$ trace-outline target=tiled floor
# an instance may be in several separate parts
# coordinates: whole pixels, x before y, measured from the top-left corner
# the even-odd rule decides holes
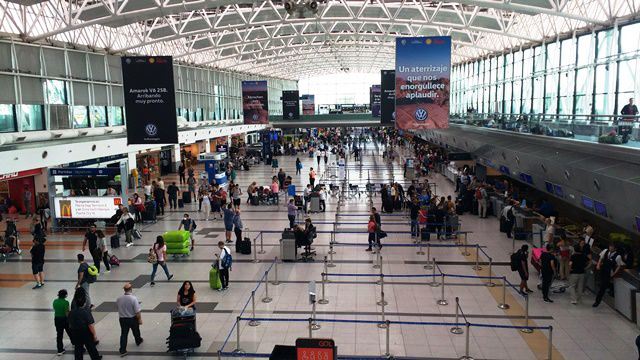
[[[201,304],[197,318],[198,330],[204,341],[193,358],[214,358],[225,342],[223,352],[231,352],[237,347],[234,323],[261,278],[279,253],[278,234],[288,223],[283,201],[281,206],[242,207],[242,217],[253,238],[265,230],[262,238],[265,254],[256,255],[259,262],[252,263],[253,256],[235,255],[230,290],[223,293],[212,291],[208,285],[208,274],[216,242],[223,237],[220,220],[206,222],[198,216],[196,203],[185,208],[199,223],[196,250],[188,257],[170,261],[169,267],[175,278],[169,283],[161,273],[154,289],[149,286],[150,265],[146,263],[146,253],[157,234],[177,227],[183,211],[167,213],[158,223],[142,225],[143,238],[133,247],[112,250],[123,262],[109,274],[103,274],[91,290],[100,342],[99,350],[108,358],[117,357],[119,328],[113,305],[125,281],[133,281],[140,286],[134,293],[142,301],[144,323],[142,331],[145,342],[141,347],[129,344],[130,358],[154,358],[170,356],[165,352],[170,320],[167,310],[183,280],[193,280]],[[502,296],[502,287],[487,288],[481,279],[448,277],[444,294],[450,305],[438,306],[442,288],[429,286],[430,278],[389,278],[385,278],[386,319],[393,322],[389,330],[389,351],[393,356],[426,359],[454,359],[465,354],[465,335],[454,335],[449,332],[450,325],[419,325],[414,322],[449,323],[454,321],[456,296],[470,324],[523,325],[524,300],[509,288],[506,299],[512,308],[507,311],[497,308]],[[0,359],[55,359],[55,332],[52,319],[51,303],[60,288],[73,289],[77,266],[75,258],[82,235],[55,234],[49,236],[45,266],[48,284],[41,290],[31,290],[29,259],[28,253],[0,265]],[[637,356],[634,340],[638,332],[635,326],[607,306],[591,309],[592,295],[588,294],[580,306],[570,305],[567,294],[555,295],[553,304],[543,303],[537,291],[531,297],[529,307],[531,326],[553,326],[553,359],[632,359]],[[357,320],[362,322],[320,322],[321,328],[313,333],[313,337],[330,337],[336,341],[340,356],[358,355],[376,359],[386,353],[386,332],[368,321],[381,321],[380,290],[375,277],[331,276],[325,290],[329,304],[317,306],[317,318],[325,320]],[[246,321],[241,322],[241,348],[247,352],[270,353],[274,344],[293,344],[296,338],[308,336],[307,321],[311,310],[307,293],[309,280],[317,281],[319,298],[322,261],[311,263],[278,263],[279,286],[269,285],[270,303],[263,303],[265,284],[261,283],[256,293],[256,317],[279,319],[296,319],[300,321],[264,321],[257,327],[248,326]],[[547,331],[522,334],[518,329],[471,327],[468,353],[476,359],[543,359],[547,357]],[[469,244],[480,244],[493,259],[492,273],[515,282],[517,278],[508,267],[511,244],[498,230],[496,218],[482,219],[466,214],[461,217],[462,230],[470,231]],[[366,229],[367,216],[342,216],[346,214],[366,214],[368,210],[367,196],[345,200],[336,218],[337,197],[329,199],[327,212],[310,215],[321,232],[333,230],[336,219],[339,223],[337,243],[366,243],[366,234],[347,233]],[[374,274],[380,271],[371,267],[377,256],[364,251],[364,247],[336,245],[333,259],[336,266],[328,269],[333,274]],[[384,274],[430,274],[423,268],[428,256],[416,254],[416,248],[387,246],[382,250]],[[367,178],[402,180],[402,166],[389,167],[370,143],[362,167],[350,166],[349,181],[364,184]],[[456,247],[434,248],[430,252],[439,261],[443,272],[458,275],[487,275],[486,264],[482,271],[473,270],[475,252],[465,258]],[[406,244],[412,241],[407,235],[392,232],[408,230],[408,220],[400,214],[382,215],[384,228],[389,234],[384,244]],[[239,172],[238,180],[244,191],[252,180],[267,185],[272,174],[271,168],[259,164],[247,172]],[[320,233],[315,243],[318,261],[327,255],[330,233]],[[300,155],[304,163],[303,175],[293,177],[297,185],[304,185],[313,159]],[[435,176],[438,192],[445,195],[453,193],[452,185],[441,176]],[[280,157],[280,163],[288,174],[295,173],[295,157]],[[251,317],[251,304],[242,316]],[[64,240],[65,247],[53,245]],[[268,278],[274,279],[273,267]],[[67,349],[72,347],[65,338]]]

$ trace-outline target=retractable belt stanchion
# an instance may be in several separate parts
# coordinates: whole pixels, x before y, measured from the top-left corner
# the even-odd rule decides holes
[[[382,260],[382,256],[380,256],[380,258],[379,265],[380,263],[379,270],[379,277],[380,277],[378,281],[376,281],[376,284],[381,285],[383,282],[383,273]]]
[[[336,253],[333,246],[333,242],[330,242],[329,245],[329,250],[328,254],[332,255]],[[335,242],[335,233],[336,232],[332,233],[332,235],[334,239]]]
[[[385,340],[385,354],[383,354],[387,357],[391,357],[390,350],[390,322],[391,321],[387,320],[385,322],[386,328],[385,326],[386,331]]]
[[[241,347],[240,344],[240,316],[236,317],[236,348],[232,351],[237,354],[242,353],[244,352]]]
[[[431,244],[429,243],[427,243],[427,263],[423,268],[427,270],[431,269],[434,267],[433,265],[429,263],[429,261],[431,257],[430,255],[431,251]]]
[[[386,302],[384,299],[384,293],[382,290],[381,294],[381,298],[382,298],[381,302],[378,302],[378,304],[382,306],[381,307],[382,321],[385,323],[379,323],[377,326],[382,329],[386,328],[387,326],[385,314],[385,310]]]
[[[324,263],[324,273],[327,274],[328,272],[328,267],[327,256],[324,256],[323,265]],[[327,276],[326,281],[327,282],[331,282]]]
[[[263,243],[263,234],[264,233],[260,232],[260,251],[258,251],[258,254],[264,254],[267,252],[264,250]]]
[[[431,267],[432,271],[432,282],[428,284],[432,287],[436,287],[440,286],[440,283],[437,281],[436,276],[436,266],[437,268],[436,258],[434,257],[432,262],[433,266]]]
[[[252,290],[251,294],[252,312],[252,320],[249,321],[248,325],[254,327],[259,326],[260,324],[260,322],[256,320],[255,321],[256,316],[255,311],[255,290]]]
[[[503,276],[502,279],[502,303],[498,304],[498,308],[505,310],[510,308],[510,307],[506,302],[506,285],[507,283],[506,276]]]
[[[324,274],[321,274],[322,278],[321,285],[321,293],[322,297],[318,301],[319,304],[324,305],[329,303],[329,301],[330,300],[326,299],[325,292],[325,285],[327,276],[326,273],[322,273]]]
[[[445,289],[445,273],[441,274],[441,297],[437,302],[438,305],[440,305],[444,306],[448,305],[448,301],[445,298],[445,293],[444,295]]]
[[[529,327],[529,296],[525,294],[525,327],[521,328],[520,331],[528,334],[534,332],[532,331],[534,330]]]
[[[259,260],[257,258],[257,242],[254,241],[253,246],[253,258],[252,262],[255,263],[259,263]]]
[[[377,302],[377,305],[383,306],[388,304],[385,299],[384,294],[384,275],[382,274],[380,274],[380,290],[381,300]]]
[[[462,254],[464,256],[468,256],[471,254],[468,251],[467,237],[467,233],[464,233],[463,251]]]
[[[262,302],[265,303],[269,303],[273,300],[269,295],[269,281],[268,277],[269,273],[268,271],[265,271],[265,276],[264,274],[265,280],[265,291],[263,299],[262,297]]]
[[[455,324],[454,326],[450,328],[450,333],[458,335],[463,333],[462,327],[461,329],[458,324],[459,318],[459,298],[455,297],[456,306],[455,311]]]
[[[310,329],[313,330],[318,330],[322,327],[321,326],[320,324],[316,322],[316,301],[313,301],[312,304],[312,318],[311,316],[312,321],[310,325]]]
[[[471,268],[477,271],[482,270],[482,268],[479,264],[479,252],[480,248],[479,244],[476,244],[475,249],[476,247],[475,256],[475,265]]]
[[[278,279],[278,257],[275,257],[274,260],[274,280],[272,283],[272,285],[276,286],[280,284],[279,280]]]
[[[376,250],[376,260],[373,266],[371,266],[375,269],[380,269],[381,267],[381,255],[379,247],[377,252]],[[376,246],[375,243],[374,246]]]
[[[331,268],[336,266],[333,261],[333,255],[330,251],[329,253],[329,264],[328,262],[327,267],[331,267]]]
[[[494,281],[493,283],[492,270],[492,259],[490,256],[488,259],[489,262],[488,267],[488,280],[486,284],[487,287],[494,287],[495,285]]]
[[[548,345],[548,360],[552,360],[553,354],[553,344],[552,340],[553,330],[553,326],[551,325],[549,326]]]
[[[313,320],[314,319],[310,318],[308,320],[308,329],[309,333],[308,336],[310,339],[313,338],[313,332],[312,334],[313,328],[312,330],[313,324]]]
[[[465,355],[461,357],[460,356],[460,360],[475,360],[469,355],[470,339],[470,323],[467,322],[465,326],[466,330],[465,345]]]
[[[425,255],[425,253],[422,248],[423,246],[422,242],[420,239],[418,242],[419,247],[418,245],[418,251],[415,253],[418,255]],[[427,243],[427,246],[429,246],[429,243]]]

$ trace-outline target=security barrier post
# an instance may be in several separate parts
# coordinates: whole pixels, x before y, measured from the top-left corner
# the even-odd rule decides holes
[[[236,348],[232,351],[235,353],[241,353],[245,352],[241,349],[240,344],[240,316],[236,317]]]
[[[465,355],[461,357],[460,356],[460,360],[473,360],[473,357],[469,356],[470,339],[470,323],[467,322],[465,326],[466,328],[465,347]]]
[[[330,251],[327,253],[332,255],[337,253],[334,251],[333,244],[335,240],[335,237],[333,242],[330,242],[329,247]],[[332,236],[335,236],[335,233],[332,233]]]
[[[528,334],[533,332],[533,328],[532,330],[529,326],[529,296],[527,295],[525,295],[525,327],[521,328],[521,332],[526,333]]]
[[[308,327],[309,335],[308,333],[310,339],[313,338],[312,333],[313,329],[312,328],[313,324],[313,320],[314,319],[310,318],[308,320]]]
[[[376,260],[373,266],[374,269],[378,269],[380,268],[381,260],[380,261],[381,257],[380,251],[377,251],[376,254]]]
[[[269,303],[273,300],[270,296],[269,298],[269,290],[268,271],[265,271],[265,276],[264,274],[265,282],[265,293],[263,299],[262,297],[262,302],[265,303]]]
[[[458,335],[463,333],[462,327],[461,329],[458,324],[459,318],[459,299],[457,296],[455,299],[456,304],[455,313],[455,324],[454,326],[450,328],[450,333]]]
[[[377,305],[383,306],[388,304],[385,299],[384,296],[384,275],[382,274],[380,274],[380,283],[381,289],[380,287],[381,293],[380,291],[381,296],[381,300],[377,302]]]
[[[257,258],[257,243],[258,242],[254,241],[253,246],[253,258],[252,262],[254,263],[258,263],[260,261]]]
[[[437,281],[436,276],[436,270],[437,266],[436,259],[434,256],[433,260],[432,273],[432,282],[428,284],[432,287],[436,287],[440,286],[440,283]]]
[[[275,272],[274,280],[272,283],[272,285],[276,286],[280,284],[280,283],[278,279],[278,257],[275,257],[274,260],[274,274]]]
[[[328,299],[326,299],[325,294],[325,283],[327,275],[324,273],[322,274],[321,291],[322,297],[318,301],[318,303],[323,305],[329,303]]]
[[[549,327],[548,346],[548,360],[552,360],[553,352],[553,344],[552,340],[553,330],[553,326],[550,325]]]
[[[423,245],[422,246],[422,241],[420,240],[418,240],[418,251],[415,253],[418,255],[425,255],[425,253],[422,249]]]
[[[488,280],[486,284],[487,287],[494,287],[495,285],[494,281],[493,283],[492,270],[492,259],[490,256],[488,259],[489,262],[488,267]]]
[[[430,243],[427,243],[427,263],[423,268],[426,270],[434,269],[434,265],[430,264],[429,260],[431,259],[430,255],[431,249],[430,251],[431,246]]]
[[[324,256],[324,262],[323,260],[324,268],[324,273],[327,274],[328,274],[328,269],[327,256]],[[330,282],[330,281],[327,276],[326,282]]]
[[[255,327],[260,325],[260,322],[256,320],[255,321],[256,316],[255,311],[255,290],[252,290],[251,294],[252,310],[252,320],[247,324],[250,326]]]
[[[391,357],[390,350],[390,322],[391,321],[387,320],[385,322],[386,328],[385,326],[386,332],[386,341],[385,339],[386,347],[386,351],[384,355],[387,357]]]
[[[383,257],[380,257],[379,270],[379,280],[376,281],[377,286],[378,285],[381,285],[383,281],[383,279],[382,279],[384,275],[383,275],[382,258]]]
[[[467,233],[465,231],[464,235],[463,250],[462,255],[464,256],[468,256],[471,254],[468,251],[468,245],[467,241],[468,241],[467,237]]]
[[[316,303],[317,302],[313,301],[312,306],[312,315],[311,330],[318,330],[322,327],[316,321]]]
[[[333,261],[333,254],[331,253],[329,253],[329,264],[328,262],[327,267],[334,267],[336,266]]]
[[[480,245],[476,243],[475,264],[472,268],[477,271],[482,270],[482,268],[479,264],[479,253]]]
[[[506,282],[507,284],[506,276],[503,276],[502,279],[502,303],[498,304],[498,308],[505,310],[510,308],[510,307],[506,302]]]
[[[263,243],[263,232],[260,232],[260,252],[259,250],[258,254],[264,254],[267,252],[264,250]]]
[[[385,314],[385,310],[386,302],[384,299],[384,292],[381,292],[381,302],[378,302],[379,305],[381,305],[382,315],[382,321],[385,323],[378,323],[377,327],[383,329],[387,327]]]
[[[445,298],[445,293],[444,295],[445,289],[445,273],[441,274],[441,299],[437,301],[437,304],[440,305],[444,306],[448,305],[448,301]]]

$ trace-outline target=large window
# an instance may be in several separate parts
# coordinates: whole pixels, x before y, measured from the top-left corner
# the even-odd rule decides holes
[[[113,126],[119,126],[124,125],[123,115],[122,108],[117,106],[112,106],[108,107],[108,120],[110,125]]]
[[[63,105],[67,105],[67,97],[66,82],[59,80],[47,80],[43,83],[44,85],[44,89],[46,96],[46,100],[48,104]]]
[[[33,131],[44,130],[45,128],[44,124],[43,107],[42,105],[34,105],[22,104],[18,106],[20,111],[18,113],[22,131]]]
[[[90,126],[87,108],[86,106],[73,106],[72,109],[73,128],[77,129],[80,128],[87,128]]]
[[[90,117],[91,123],[92,123],[94,127],[105,127],[107,126],[107,122],[106,109],[104,106],[91,106],[89,107]]]
[[[0,104],[0,132],[13,132],[17,131],[16,126],[15,116],[14,109],[14,105],[10,104]]]

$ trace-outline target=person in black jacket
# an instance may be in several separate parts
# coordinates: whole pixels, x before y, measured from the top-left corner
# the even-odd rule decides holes
[[[153,197],[156,202],[156,214],[159,215],[164,215],[165,201],[165,190],[163,190],[154,180],[153,185]]]
[[[33,245],[30,251],[31,255],[31,259],[32,271],[36,284],[32,289],[38,289],[44,286],[44,273],[43,268],[44,266],[45,248],[44,244],[40,241],[34,237],[33,241]]]

